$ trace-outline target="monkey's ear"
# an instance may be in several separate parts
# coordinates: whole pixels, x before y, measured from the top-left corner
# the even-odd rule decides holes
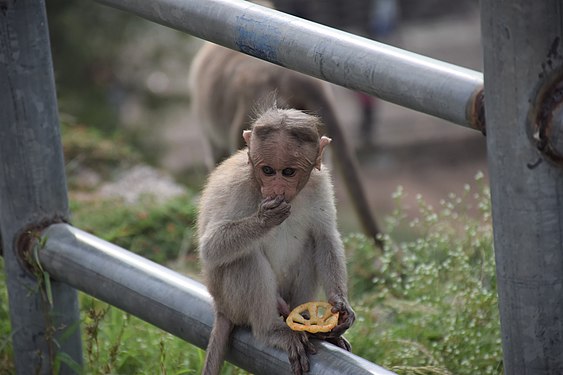
[[[332,139],[325,136],[320,137],[319,148],[319,152],[315,163],[315,167],[319,170],[321,170],[321,166],[323,155],[324,150],[326,146],[330,144],[332,141]]]
[[[245,141],[247,146],[249,147],[250,145],[250,140],[252,132],[251,130],[244,130],[242,134],[243,137]]]

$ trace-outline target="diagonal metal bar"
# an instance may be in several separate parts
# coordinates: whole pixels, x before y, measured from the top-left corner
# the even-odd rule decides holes
[[[42,234],[47,238],[46,245],[40,252],[41,265],[56,279],[94,296],[130,313],[201,348],[206,347],[213,322],[212,300],[205,287],[197,282],[130,252],[78,229],[66,224],[55,224],[46,229]],[[291,372],[286,353],[267,347],[257,341],[248,329],[238,328],[234,332],[228,356],[228,360],[252,373],[263,374],[286,374]],[[319,343],[319,353],[312,357],[312,366],[310,374],[359,374],[392,375],[393,373],[357,356],[325,343]]]
[[[481,73],[393,47],[321,25],[241,0],[157,0],[147,1],[125,0],[96,0],[101,3],[136,14],[144,18],[265,60],[348,88],[365,92],[396,104],[445,119],[457,124],[484,132],[483,95],[483,79]]]

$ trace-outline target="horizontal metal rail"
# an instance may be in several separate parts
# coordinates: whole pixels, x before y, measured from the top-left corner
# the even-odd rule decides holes
[[[191,279],[85,232],[66,224],[55,224],[46,229],[43,234],[47,239],[45,247],[40,251],[40,260],[43,268],[55,279],[74,287],[136,316],[201,348],[206,348],[213,321],[212,299],[203,285]],[[240,367],[257,374],[286,374],[291,372],[286,353],[267,347],[257,341],[247,328],[237,328],[234,332],[227,360]],[[311,374],[364,374],[389,375],[393,373],[366,360],[324,342],[318,342],[318,355],[312,356]]]
[[[481,73],[393,47],[292,16],[245,1],[237,0],[154,0],[148,1],[126,0],[96,0],[101,3],[127,11],[161,24],[300,72],[352,89],[362,91],[396,104],[445,119],[457,124],[484,132],[484,118],[482,101],[483,79]]]

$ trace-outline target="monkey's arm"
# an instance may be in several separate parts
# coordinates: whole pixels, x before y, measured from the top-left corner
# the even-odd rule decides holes
[[[209,223],[200,239],[200,249],[203,261],[209,266],[213,267],[217,267],[228,264],[249,254],[250,252],[255,251],[255,247],[251,246],[252,242],[261,238],[272,228],[280,224],[289,216],[291,207],[289,203],[285,202],[281,196],[274,198],[266,198],[260,204],[257,211],[248,217],[236,220],[220,220],[215,222]]]
[[[315,235],[315,257],[317,264],[317,270],[322,287],[323,287],[329,302],[333,307],[332,311],[340,313],[338,325],[329,333],[323,335],[325,339],[337,337],[343,334],[355,321],[355,314],[348,301],[347,278],[344,250],[342,241],[336,229],[336,223],[324,223],[331,229],[322,232]]]

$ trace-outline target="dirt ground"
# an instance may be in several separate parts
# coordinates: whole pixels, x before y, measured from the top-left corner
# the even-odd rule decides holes
[[[367,147],[361,142],[366,141],[359,128],[359,107],[352,94],[346,89],[336,88],[342,121],[352,144],[356,147],[371,206],[379,221],[393,210],[392,194],[400,184],[407,194],[406,204],[414,203],[416,194],[421,194],[428,203],[435,205],[450,192],[457,193],[462,191],[465,184],[473,182],[476,174],[482,172],[487,175],[485,138],[479,133],[442,120],[382,101],[378,101],[374,132]],[[482,61],[479,18],[477,11],[470,11],[463,14],[417,23],[404,24],[391,40],[392,44],[411,51],[473,69],[481,71]],[[186,128],[186,120],[180,125],[168,127],[164,135],[169,150],[162,162],[164,167],[172,172],[185,170],[191,166],[201,165],[203,152],[200,131],[191,120]],[[335,173],[335,183],[340,225],[344,231],[357,230],[357,223],[339,175]]]

